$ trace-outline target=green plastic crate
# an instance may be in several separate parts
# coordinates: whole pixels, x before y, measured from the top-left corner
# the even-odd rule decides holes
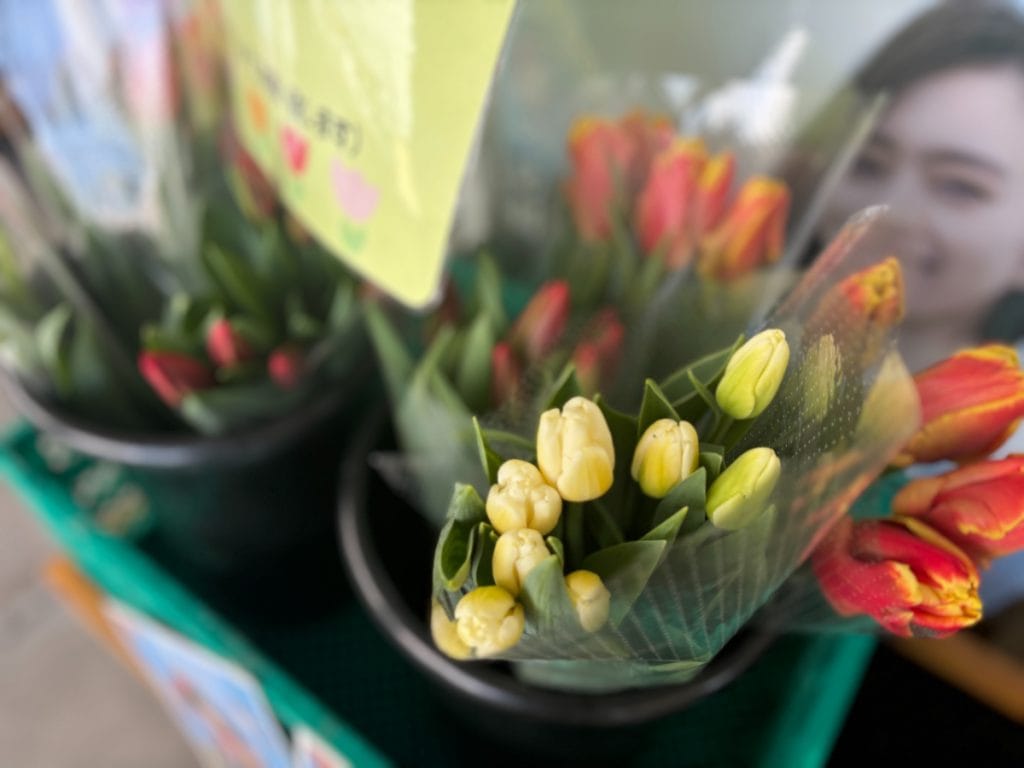
[[[286,728],[303,724],[315,730],[356,766],[405,765],[459,765],[469,753],[485,763],[488,745],[479,743],[440,707],[428,683],[385,642],[352,598],[320,622],[284,627],[230,624],[163,568],[158,551],[146,545],[151,533],[141,526],[130,539],[106,534],[75,499],[81,499],[82,478],[97,465],[75,456],[54,470],[32,428],[20,427],[7,436],[0,450],[0,469],[77,565],[106,592],[249,670],[262,684],[268,699]],[[631,764],[642,766],[736,765],[795,768],[825,764],[875,645],[872,637],[831,635],[782,638],[734,684],[653,727]]]

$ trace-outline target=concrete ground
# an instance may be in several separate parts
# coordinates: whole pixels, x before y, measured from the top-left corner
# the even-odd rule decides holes
[[[0,483],[0,765],[24,768],[189,768],[198,762],[152,694],[79,625],[76,620],[42,583],[42,567],[56,548],[6,484]],[[11,424],[14,417],[6,403],[0,403],[0,424]]]

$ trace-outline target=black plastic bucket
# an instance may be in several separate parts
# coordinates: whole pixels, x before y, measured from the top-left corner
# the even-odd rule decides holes
[[[478,748],[479,738],[504,744],[500,754],[488,749],[486,763],[516,765],[620,762],[636,749],[648,728],[727,685],[753,663],[772,642],[769,635],[749,633],[739,635],[693,680],[684,684],[593,695],[566,693],[534,687],[515,678],[504,663],[455,663],[434,648],[428,625],[430,576],[436,532],[368,465],[374,450],[393,450],[394,443],[381,415],[369,418],[354,438],[341,483],[339,510],[339,534],[344,563],[356,595],[378,628],[418,671],[428,678],[462,726],[451,738],[464,738],[467,752]]]

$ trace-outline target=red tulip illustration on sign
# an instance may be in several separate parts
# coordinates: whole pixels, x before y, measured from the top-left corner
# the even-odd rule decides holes
[[[379,189],[367,180],[358,170],[347,167],[337,159],[333,159],[331,170],[331,183],[335,199],[343,215],[341,232],[344,245],[352,252],[358,251],[363,247],[366,237],[365,225],[377,209],[380,195]]]
[[[281,136],[282,147],[288,169],[293,175],[298,176],[304,172],[308,164],[310,146],[308,140],[289,124],[282,129]]]

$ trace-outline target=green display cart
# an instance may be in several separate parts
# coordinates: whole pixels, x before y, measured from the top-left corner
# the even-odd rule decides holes
[[[69,454],[29,427],[17,427],[3,440],[0,468],[28,506],[39,517],[75,564],[105,592],[250,671],[259,681],[282,724],[289,730],[303,724],[312,729],[356,766],[451,766],[469,763],[488,764],[487,747],[450,715],[431,687],[383,640],[352,596],[340,595],[336,606],[314,619],[272,625],[215,611],[203,597],[203,585],[167,561],[141,510],[145,507],[145,489],[134,486],[124,470]],[[730,686],[652,727],[631,764],[642,766],[736,765],[795,768],[825,764],[873,650],[872,637],[834,635],[781,638],[758,662]]]

